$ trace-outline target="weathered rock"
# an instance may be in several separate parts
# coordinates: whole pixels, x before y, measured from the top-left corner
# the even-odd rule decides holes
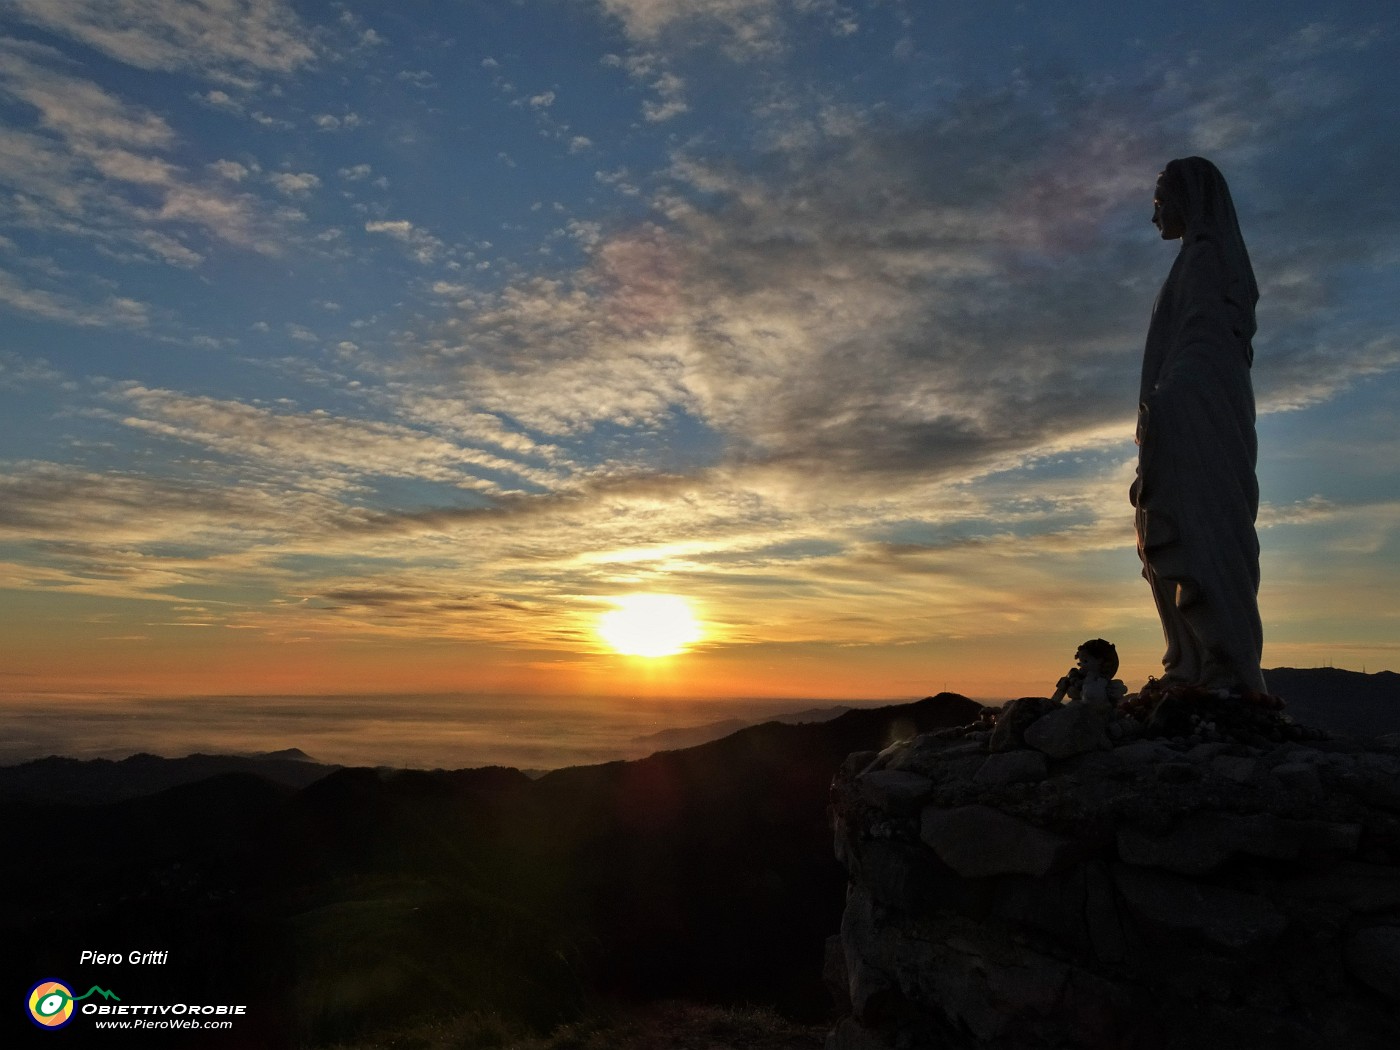
[[[884,768],[888,770],[915,773],[940,781],[965,777],[980,764],[985,755],[984,743],[966,738],[941,738],[931,735],[918,737],[890,753],[884,761]]]
[[[1105,708],[1080,702],[1069,704],[1044,715],[1025,729],[1023,737],[1027,744],[1055,759],[1062,759],[1092,751],[1106,749],[1111,746],[1106,730],[1111,711]]]
[[[1360,845],[1363,828],[1360,824],[1322,821],[1301,821],[1291,825],[1297,835],[1302,850],[1325,851],[1343,854],[1354,854]]]
[[[1191,717],[1193,712],[1190,702],[1178,695],[1168,692],[1156,702],[1145,723],[1145,730],[1149,736],[1163,737],[1184,736],[1190,733],[1192,728]]]
[[[862,844],[859,857],[851,866],[874,899],[884,904],[914,910],[927,905],[934,899],[938,879],[928,862],[921,863],[915,846],[908,843],[886,840],[872,840]]]
[[[1152,835],[1132,826],[1121,827],[1118,833],[1119,856],[1128,864],[1155,867],[1187,875],[1200,875],[1213,870],[1233,855],[1242,853],[1254,856],[1281,859],[1296,857],[1305,841],[1312,838],[1305,830],[1266,814],[1249,817],[1225,813],[1205,812],[1186,817],[1164,836]]]
[[[998,786],[1016,783],[1031,783],[1045,779],[1048,773],[1048,765],[1045,755],[1041,752],[1023,749],[988,755],[972,778],[974,783],[987,786]]]
[[[1257,760],[1253,758],[1221,755],[1214,758],[1211,763],[1211,771],[1233,782],[1241,784],[1246,783],[1255,776],[1258,766]]]
[[[1229,747],[1225,742],[1203,742],[1192,747],[1186,754],[1186,758],[1195,762],[1208,762],[1220,754]]]
[[[878,757],[880,753],[873,751],[858,751],[849,755],[843,763],[840,770],[841,775],[850,778],[857,776],[868,768]]]
[[[852,1017],[845,1017],[840,1020],[834,1030],[829,1034],[825,1043],[824,1050],[889,1050],[890,1045],[885,1034],[865,1026]],[[924,1050],[924,1046],[917,1046],[911,1043],[908,1050]]]
[[[1102,864],[1088,863],[1044,876],[1002,879],[991,901],[991,912],[1019,927],[1036,930],[1104,962],[1120,962],[1126,957],[1131,934],[1124,927],[1114,884]]]
[[[840,935],[835,934],[828,937],[825,942],[822,975],[824,984],[840,1012],[849,1013],[852,1008],[849,988],[850,978],[847,968],[845,954]]]
[[[1394,780],[1400,777],[1400,757],[1390,754],[1369,752],[1355,756],[1355,766],[1361,770]]]
[[[895,1009],[898,1000],[894,983],[888,975],[862,960],[857,960],[854,970],[849,975],[848,991],[853,1015],[864,1021],[877,1021],[888,1018]]]
[[[1201,779],[1201,772],[1197,766],[1183,758],[1177,760],[1166,762],[1155,767],[1154,774],[1161,782],[1169,784],[1183,784],[1193,782]]]
[[[1395,812],[1400,812],[1400,761],[1388,756],[1360,756],[1347,788],[1369,805],[1380,807]]]
[[[1152,929],[1180,935],[1210,946],[1238,950],[1263,947],[1274,942],[1287,926],[1288,920],[1263,898],[1198,881],[1126,866],[1119,866],[1114,869],[1114,879],[1131,914]]]
[[[1059,757],[1029,744],[1048,739],[1058,707],[1037,699],[1018,705],[1020,730],[982,744],[965,731],[913,739],[887,751],[864,775],[838,777],[832,791],[836,846],[852,880],[840,936],[852,1014],[831,1034],[831,1050],[1099,1050],[1194,1050],[1221,1045],[1236,1050],[1392,1050],[1400,1040],[1400,794],[1400,757],[1360,742],[1291,738],[1275,712],[1210,710],[1230,730],[1217,740],[1192,700],[1196,732],[1176,742],[1133,738],[1142,716],[1132,713],[1121,744]]]
[[[857,778],[856,784],[862,798],[872,805],[896,813],[911,813],[932,794],[933,786],[931,779],[919,774],[905,771],[885,769],[867,772]]]
[[[1296,791],[1314,793],[1320,790],[1321,784],[1315,766],[1304,762],[1288,762],[1274,766],[1270,772],[1287,787]]]
[[[970,741],[964,736],[943,736],[936,734],[923,734],[890,749],[884,755],[882,765],[883,769],[906,770],[924,774],[938,764],[967,755],[980,755],[984,752],[980,742]]]
[[[1347,943],[1344,956],[1348,969],[1362,981],[1394,1003],[1400,1004],[1400,926],[1369,927],[1356,933]]]
[[[1341,863],[1321,873],[1311,873],[1281,880],[1277,885],[1277,892],[1283,896],[1339,903],[1354,912],[1364,914],[1389,911],[1400,912],[1400,868],[1351,861]]]
[[[1116,965],[1124,962],[1128,957],[1132,939],[1124,927],[1124,922],[1113,880],[1102,865],[1092,863],[1084,866],[1085,896],[1083,915],[1091,952],[1094,958],[1104,963]]]
[[[1068,840],[987,806],[972,805],[950,809],[927,806],[921,815],[920,838],[947,865],[964,878],[978,878],[1003,874],[1043,875],[1065,859],[1070,845]]]
[[[1140,740],[1117,747],[1112,752],[1114,760],[1126,767],[1148,766],[1174,760],[1179,757],[1179,753],[1163,742],[1155,740]]]
[[[988,744],[988,750],[994,753],[1012,750],[1023,746],[1023,734],[1030,725],[1049,711],[1057,709],[1060,705],[1049,698],[1027,697],[1010,701],[1001,709],[993,732]]]

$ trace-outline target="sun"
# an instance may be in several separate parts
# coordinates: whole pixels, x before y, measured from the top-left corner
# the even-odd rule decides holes
[[[612,599],[616,607],[600,616],[597,626],[598,635],[618,654],[654,658],[677,655],[702,637],[701,627],[688,601],[676,595],[654,594],[633,594]]]

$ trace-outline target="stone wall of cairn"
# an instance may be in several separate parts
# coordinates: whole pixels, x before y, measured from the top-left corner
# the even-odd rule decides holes
[[[1086,1048],[1275,1050],[1400,1048],[1400,739],[1342,740],[1291,725],[1280,713],[1207,698],[1097,709],[1030,698],[1007,705],[998,720],[916,737],[880,752],[851,754],[833,783],[835,851],[850,875],[841,932],[828,944],[827,979],[847,1013],[827,1040],[828,1050]]]

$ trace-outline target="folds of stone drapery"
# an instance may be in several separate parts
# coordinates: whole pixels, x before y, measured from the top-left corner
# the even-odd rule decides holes
[[[1166,675],[1199,684],[1239,685],[1258,691],[1265,690],[1259,666],[1263,635],[1257,605],[1259,549],[1255,527],[1258,499],[1255,465],[1257,450],[1248,347],[1238,341],[1229,303],[1209,290],[1219,275],[1208,244],[1192,246],[1161,297],[1149,337],[1149,357],[1159,363],[1154,376],[1144,375],[1138,483],[1135,487],[1139,548],[1146,576],[1153,587],[1167,640]]]

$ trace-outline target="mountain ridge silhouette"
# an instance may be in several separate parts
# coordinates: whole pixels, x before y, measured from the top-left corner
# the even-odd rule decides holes
[[[880,749],[896,739],[975,720],[983,706],[958,694],[944,693],[912,703],[854,709],[825,722],[753,724],[717,740],[636,760],[557,769],[535,779],[511,768],[435,771],[356,767],[309,767],[304,759],[242,759],[211,777],[100,803],[0,796],[0,825],[11,842],[30,842],[34,828],[52,829],[40,848],[0,854],[0,881],[12,891],[0,904],[0,934],[10,946],[4,966],[15,983],[59,972],[79,982],[109,974],[74,971],[78,948],[95,945],[168,948],[178,967],[132,979],[131,995],[162,986],[171,996],[245,1000],[256,1007],[259,1045],[274,1047],[341,1040],[402,1022],[408,1010],[492,1010],[543,1029],[576,1016],[591,996],[765,1004],[802,1018],[822,1019],[830,1007],[820,974],[825,940],[840,924],[846,877],[833,856],[826,806],[831,777],[850,752]],[[1338,716],[1354,678],[1315,675],[1334,691],[1314,708]],[[285,762],[311,780],[299,786],[272,780],[258,761]],[[137,756],[121,767],[143,775],[154,764],[184,762]],[[68,775],[71,759],[38,765]]]

